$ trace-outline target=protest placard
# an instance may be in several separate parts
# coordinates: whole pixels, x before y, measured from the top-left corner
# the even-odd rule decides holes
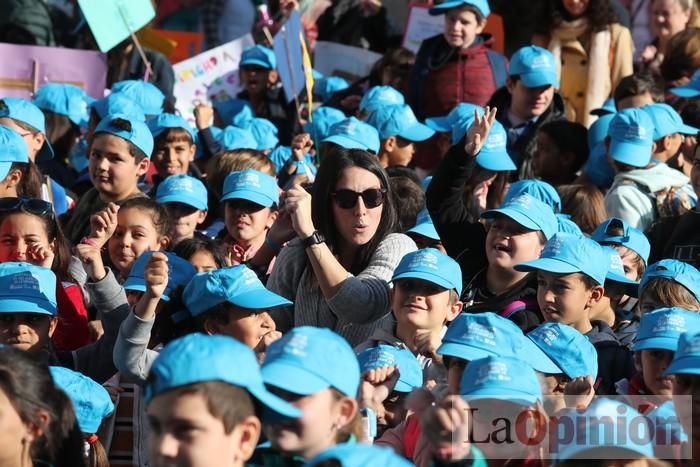
[[[107,52],[144,26],[156,16],[151,0],[77,0],[82,12],[101,52]]]
[[[45,83],[53,82],[74,84],[84,89],[87,94],[95,98],[103,98],[105,89],[107,70],[106,56],[100,52],[62,48],[19,45],[0,43],[0,55],[4,59],[0,61],[0,96],[8,96],[32,99],[34,92]]]
[[[371,69],[375,62],[381,58],[380,54],[368,50],[333,42],[317,41],[314,54],[315,58],[315,69],[324,75],[331,76],[331,75],[340,76],[351,82],[359,78],[369,75]]]
[[[402,43],[402,47],[417,53],[423,40],[442,33],[444,28],[444,15],[432,16],[429,13],[429,7],[421,5],[411,5],[405,29]]]
[[[305,77],[302,59],[301,33],[302,29],[301,18],[298,11],[294,11],[279,31],[274,37],[274,50],[277,63],[277,68],[285,93],[288,102],[292,100],[304,89],[305,81]]]
[[[174,95],[177,101],[176,107],[182,116],[193,124],[194,121],[194,108],[197,102],[207,103],[234,98],[241,88],[239,76],[239,67],[240,57],[244,49],[255,44],[250,34],[243,37],[202,53],[190,59],[178,63],[173,66],[175,77]]]

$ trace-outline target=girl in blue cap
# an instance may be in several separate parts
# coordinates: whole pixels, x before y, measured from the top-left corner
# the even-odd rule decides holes
[[[664,307],[678,307],[689,310],[700,312],[700,272],[692,266],[686,263],[672,259],[664,259],[651,265],[641,278],[639,294],[639,309],[641,313]]]

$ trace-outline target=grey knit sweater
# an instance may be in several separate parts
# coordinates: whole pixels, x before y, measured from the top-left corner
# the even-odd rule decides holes
[[[330,328],[348,340],[353,347],[367,340],[375,330],[380,328],[391,330],[393,326],[393,319],[390,310],[390,293],[389,282],[398,263],[405,254],[416,250],[415,244],[408,236],[401,234],[389,234],[378,246],[367,267],[357,276],[350,275],[340,286],[335,296],[326,300],[313,276],[313,271],[307,261],[307,256],[299,241],[293,241],[281,251],[277,258],[271,275],[267,283],[268,289],[294,302],[293,306],[271,309],[271,315],[276,323],[278,330],[285,332],[293,327],[306,325]]]

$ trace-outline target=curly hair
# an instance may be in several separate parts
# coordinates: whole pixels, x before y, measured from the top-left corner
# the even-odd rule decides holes
[[[605,30],[610,24],[618,22],[618,17],[610,5],[609,0],[590,0],[587,10],[585,14],[588,18],[594,32]],[[568,21],[572,19],[566,10],[563,5],[562,0],[548,0],[545,7],[544,12],[537,27],[537,32],[541,34],[549,34],[552,30],[556,28],[564,21]]]

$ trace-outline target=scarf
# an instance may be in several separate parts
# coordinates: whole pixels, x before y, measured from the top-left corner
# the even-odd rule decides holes
[[[553,54],[558,67],[558,73],[561,77],[561,62],[562,48],[569,46],[575,48],[582,48],[579,38],[583,35],[589,33],[590,37],[589,49],[587,53],[588,57],[588,68],[583,125],[589,127],[597,117],[589,114],[591,110],[601,107],[608,96],[611,87],[610,78],[611,74],[609,58],[611,41],[610,29],[596,32],[588,32],[590,28],[587,18],[581,18],[573,21],[563,21],[552,33],[549,49]]]

